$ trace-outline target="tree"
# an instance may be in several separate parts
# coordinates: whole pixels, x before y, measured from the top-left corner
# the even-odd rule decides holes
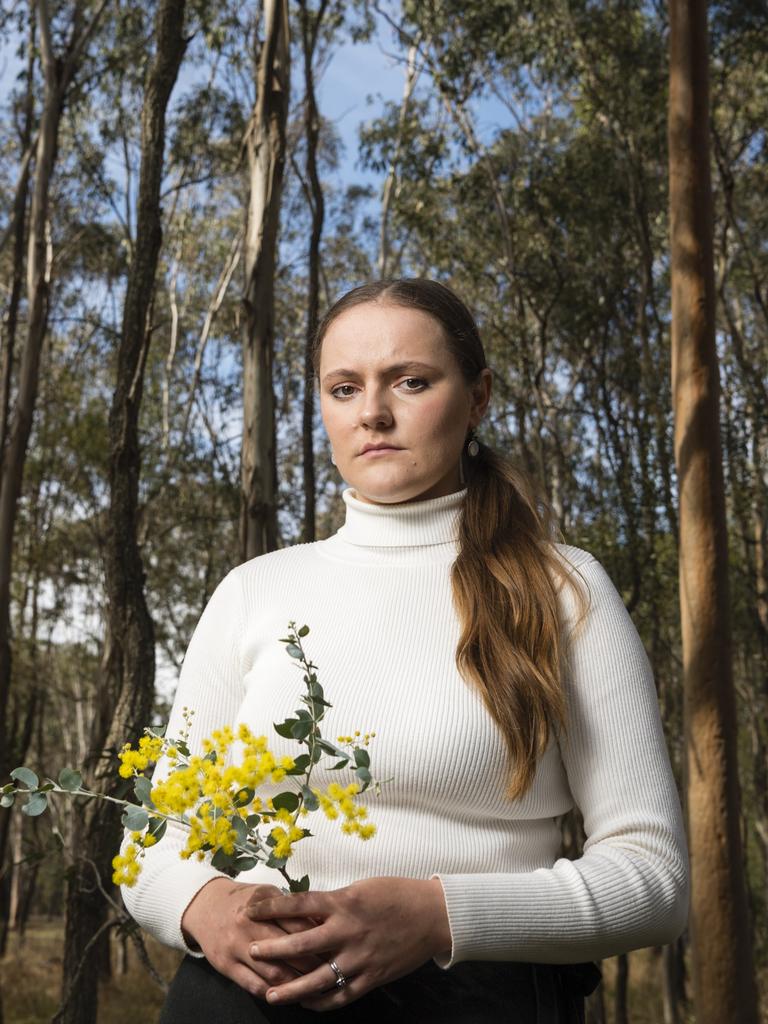
[[[721,1024],[725,1021],[758,1024],[757,1000],[744,880],[729,608],[728,547],[719,423],[719,371],[715,340],[715,298],[709,132],[707,13],[705,0],[670,0],[669,156],[672,319],[672,382],[680,513],[680,593],[687,751],[687,795],[692,874],[692,906],[693,982],[697,1024]]]
[[[186,46],[184,35],[185,0],[160,0],[155,19],[155,53],[146,81],[141,124],[141,167],[138,191],[136,242],[128,277],[117,361],[117,376],[109,422],[110,449],[109,466],[110,501],[106,553],[106,582],[109,608],[104,661],[104,684],[91,729],[90,769],[96,786],[109,793],[115,788],[116,753],[125,741],[136,742],[150,716],[154,696],[155,638],[144,592],[144,569],[138,543],[138,488],[141,465],[138,432],[144,371],[153,328],[153,296],[162,235],[160,197],[163,174],[166,111]],[[63,1004],[56,1018],[64,1024],[95,1024],[97,1011],[98,955],[97,935],[107,933],[107,906],[103,896],[119,834],[119,822],[111,804],[95,800],[82,814],[82,845],[89,855],[72,866],[68,881]]]
[[[288,0],[266,0],[264,7],[265,33],[258,60],[256,102],[245,138],[249,175],[249,198],[243,251],[245,279],[242,325],[243,378],[243,427],[241,469],[241,559],[246,560],[277,547],[277,473],[275,457],[275,424],[273,380],[274,331],[274,282],[289,100],[290,66]]]

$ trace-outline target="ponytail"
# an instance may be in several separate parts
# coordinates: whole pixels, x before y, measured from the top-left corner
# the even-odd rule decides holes
[[[562,669],[565,651],[558,606],[557,578],[566,579],[565,570],[552,545],[553,523],[550,507],[538,500],[528,476],[481,442],[476,457],[464,457],[467,491],[459,528],[460,551],[451,571],[454,605],[462,628],[455,658],[460,674],[477,688],[505,740],[509,756],[508,797],[521,798],[534,780],[537,761],[547,748],[553,726],[565,730],[565,696],[562,684]]]

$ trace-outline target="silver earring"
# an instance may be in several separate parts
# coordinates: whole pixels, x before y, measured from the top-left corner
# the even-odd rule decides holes
[[[471,457],[476,457],[479,452],[479,444],[474,435],[474,431],[470,430],[467,448],[467,454]]]
[[[330,459],[331,462],[335,467],[336,463],[335,459],[332,448],[330,454]]]

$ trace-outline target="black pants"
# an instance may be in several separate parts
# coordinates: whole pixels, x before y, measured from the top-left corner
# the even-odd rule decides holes
[[[174,977],[160,1019],[160,1024],[337,1024],[502,1024],[584,1024],[584,996],[596,988],[601,976],[595,964],[557,965],[479,961],[462,962],[445,971],[429,961],[411,974],[372,991],[343,1009],[319,1013],[296,1005],[274,1006],[253,997],[235,983],[216,972],[206,960],[186,957]]]

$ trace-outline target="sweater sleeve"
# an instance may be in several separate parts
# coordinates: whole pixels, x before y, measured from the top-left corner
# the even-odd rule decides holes
[[[568,706],[566,735],[560,739],[560,750],[573,799],[582,812],[587,840],[578,860],[558,859],[552,867],[522,873],[437,875],[443,887],[452,937],[451,952],[435,959],[444,969],[464,960],[511,960],[558,963],[591,961],[637,948],[670,942],[684,930],[688,909],[688,858],[680,804],[667,752],[650,665],[641,641],[622,600],[602,566],[591,558],[578,569],[588,589],[589,609],[572,637],[569,672],[565,681]],[[575,602],[563,588],[565,623],[573,623]]]
[[[178,737],[184,726],[183,709],[194,711],[188,744],[191,751],[201,753],[201,743],[213,730],[234,723],[243,697],[243,686],[240,659],[243,613],[240,578],[234,569],[217,587],[196,626],[185,656],[167,728],[168,737]],[[163,841],[145,851],[137,882],[133,887],[121,886],[121,892],[127,910],[142,927],[163,943],[195,956],[202,956],[199,950],[191,949],[185,942],[181,928],[183,913],[197,892],[213,878],[227,876],[213,868],[208,861],[183,860],[180,856],[188,834],[182,827],[169,822]],[[155,765],[153,785],[165,778],[170,770],[167,760],[163,758]],[[248,874],[248,882],[273,881],[272,877],[257,878],[255,869]],[[129,839],[126,832],[123,848]]]

